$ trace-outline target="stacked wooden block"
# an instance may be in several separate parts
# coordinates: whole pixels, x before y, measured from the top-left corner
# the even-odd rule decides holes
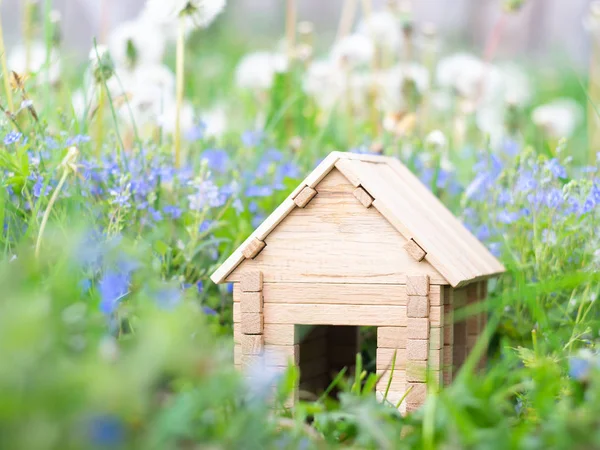
[[[443,298],[444,313],[443,334],[441,343],[443,351],[443,385],[446,386],[450,385],[453,379],[453,356],[454,334],[454,317],[453,313],[454,295],[454,290],[447,286],[440,286],[441,290],[440,294]]]
[[[241,329],[241,344],[242,356],[241,361],[243,369],[253,365],[263,364],[264,338],[264,319],[263,296],[262,292],[263,288],[263,274],[259,271],[245,272],[241,277],[240,282],[240,291]]]

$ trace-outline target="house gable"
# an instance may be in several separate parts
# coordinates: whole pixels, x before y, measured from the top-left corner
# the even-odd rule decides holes
[[[265,239],[266,247],[253,259],[246,259],[226,278],[227,282],[239,281],[241,274],[250,270],[262,270],[266,282],[357,283],[405,284],[406,274],[417,273],[429,274],[432,284],[447,284],[445,278],[426,261],[416,262],[403,247],[407,241],[374,207],[366,208],[354,195],[355,186],[336,169],[332,169],[316,186],[317,194],[304,208],[294,208]]]

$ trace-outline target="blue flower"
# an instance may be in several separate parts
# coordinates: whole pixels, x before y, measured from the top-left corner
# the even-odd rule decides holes
[[[257,131],[249,130],[243,133],[241,137],[243,145],[246,147],[255,147],[261,144],[264,134],[262,131]]]
[[[89,427],[89,433],[90,439],[95,445],[110,447],[115,447],[121,444],[125,437],[125,431],[123,423],[119,417],[113,415],[105,414],[93,418],[90,422]]]
[[[563,197],[562,190],[561,190],[557,188],[552,188],[546,195],[546,199],[545,201],[547,206],[551,208],[556,208],[562,204],[563,202]]]
[[[66,146],[78,145],[89,142],[91,140],[89,136],[85,135],[77,135],[75,136],[67,139],[66,142]]]
[[[182,296],[181,290],[175,287],[171,286],[166,286],[161,288],[156,292],[154,296],[158,305],[162,308],[167,309],[172,309],[180,303]]]
[[[4,144],[8,146],[16,143],[20,141],[22,137],[22,134],[18,132],[12,131],[5,135],[4,140]]]
[[[595,206],[595,204],[594,200],[591,196],[587,198],[582,206],[580,213],[581,214],[585,214],[593,210]]]
[[[182,209],[176,206],[168,205],[163,208],[163,212],[173,219],[178,219],[181,217],[182,213]]]
[[[556,178],[567,178],[567,172],[565,168],[561,165],[557,158],[553,158],[545,164],[545,168],[551,172]]]
[[[588,378],[591,368],[590,362],[588,358],[574,357],[569,358],[569,376],[574,379],[580,381],[584,381]]]
[[[238,197],[237,199],[235,199],[232,206],[238,213],[242,213],[244,210],[244,206],[242,202]]]
[[[253,185],[248,188],[244,194],[248,197],[268,197],[272,195],[273,193],[273,188],[270,186],[261,186]]]
[[[98,287],[101,299],[100,306],[100,310],[107,315],[112,315],[115,311],[121,299],[128,293],[130,281],[130,275],[129,271],[114,271],[110,270],[105,272],[99,282]]]
[[[216,316],[218,313],[213,309],[207,306],[203,306],[202,309],[203,313],[210,316]]]
[[[196,284],[197,289],[198,293],[203,293],[204,289],[204,285],[202,280],[199,280]]]
[[[190,141],[191,142],[201,140],[204,136],[206,129],[207,128],[205,123],[201,122],[196,126],[192,127],[186,131],[185,136],[186,140]]]
[[[230,160],[228,155],[226,151],[219,149],[208,149],[203,152],[201,158],[207,162],[208,167],[212,170],[216,172],[223,173],[227,170]]]

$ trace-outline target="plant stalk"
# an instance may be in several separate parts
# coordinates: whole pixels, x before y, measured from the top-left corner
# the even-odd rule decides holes
[[[35,248],[35,259],[39,258],[40,251],[42,238],[49,218],[50,213],[55,202],[62,188],[68,177],[69,171],[68,166],[65,166],[64,169],[63,174],[57,186],[52,195],[44,213],[40,227]]]
[[[594,167],[596,163],[596,153],[600,151],[600,118],[597,113],[597,105],[600,104],[600,43],[594,38],[592,38],[592,46],[589,70],[589,83],[588,90],[589,94],[588,105],[588,135],[589,157],[589,164]]]
[[[286,35],[288,58],[291,62],[294,56],[294,50],[296,46],[296,34],[297,12],[297,7],[296,0],[286,0]]]
[[[29,73],[31,68],[31,47],[33,39],[33,17],[34,5],[32,0],[24,0],[23,21],[23,30],[25,45],[25,75]]]
[[[181,16],[179,23],[179,27],[176,48],[176,107],[175,120],[174,141],[175,163],[175,167],[179,169],[181,162],[181,112],[183,105],[184,83],[185,34],[185,26],[184,22],[185,18]]]
[[[336,42],[338,42],[350,33],[355,19],[357,8],[357,0],[345,0],[338,27],[338,30],[336,36]]]
[[[11,89],[9,72],[6,60],[6,50],[3,37],[3,32],[1,10],[0,12],[0,63],[2,67],[2,73],[4,84],[6,98],[7,100],[8,108],[11,113],[14,112],[14,106]],[[0,8],[2,4],[2,0],[0,0]]]

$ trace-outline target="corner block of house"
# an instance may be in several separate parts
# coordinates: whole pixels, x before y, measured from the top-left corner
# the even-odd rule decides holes
[[[243,334],[241,338],[242,352],[243,355],[262,355],[264,348],[264,340],[263,335],[251,335]]]
[[[407,332],[410,339],[425,339],[425,340],[429,338],[429,318],[408,318],[408,328]]]
[[[256,335],[257,334],[263,334],[264,323],[263,320],[263,314],[259,313],[242,313],[241,322],[242,334]]]
[[[265,242],[254,238],[243,250],[242,252],[245,258],[252,259],[256,257],[266,246]]]
[[[304,208],[312,199],[317,193],[316,190],[306,185],[298,194],[294,199],[295,204],[300,208]]]
[[[263,313],[263,296],[262,292],[242,292],[240,295],[240,305],[242,313]]]
[[[369,208],[372,204],[374,200],[372,196],[361,186],[359,186],[353,191],[353,195],[359,200],[364,207]]]
[[[411,257],[415,260],[419,262],[423,260],[426,256],[426,252],[411,238],[404,244],[404,248]]]
[[[429,275],[408,275],[407,278],[407,284],[406,282],[407,290],[407,294],[410,296],[427,296],[429,293]]]
[[[429,300],[427,296],[409,296],[407,306],[407,317],[412,318],[425,318],[429,316]]]
[[[240,274],[240,290],[243,292],[258,292],[263,290],[263,273],[260,271],[248,271]]]
[[[428,356],[429,350],[428,340],[424,339],[409,339],[407,342],[407,348],[406,352],[408,361],[422,361],[427,360]]]

